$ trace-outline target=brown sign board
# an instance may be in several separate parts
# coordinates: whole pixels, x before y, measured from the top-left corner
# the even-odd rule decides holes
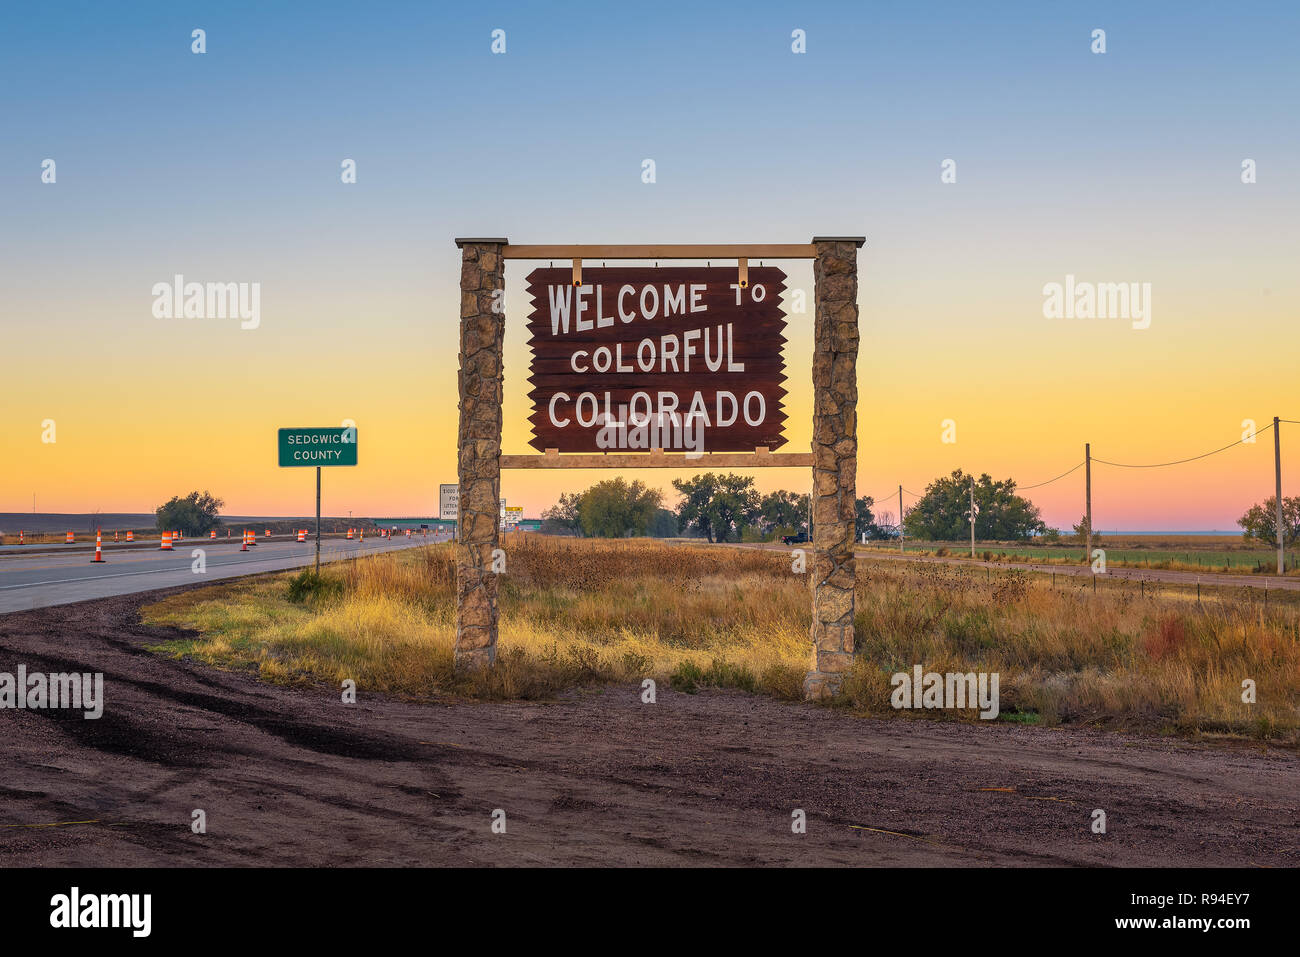
[[[786,275],[776,267],[749,267],[747,286],[742,288],[736,266],[722,267],[627,267],[582,269],[580,286],[574,286],[572,268],[538,268],[529,275],[527,288],[533,307],[529,317],[533,448],[572,452],[648,451],[655,448],[692,452],[734,452],[783,446],[785,379],[782,349],[786,322],[780,301]]]

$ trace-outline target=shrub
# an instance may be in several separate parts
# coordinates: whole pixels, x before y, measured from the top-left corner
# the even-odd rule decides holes
[[[343,594],[343,582],[337,579],[319,575],[312,569],[305,569],[290,579],[287,594],[289,601],[298,604],[304,604],[312,600],[323,600],[339,597]]]

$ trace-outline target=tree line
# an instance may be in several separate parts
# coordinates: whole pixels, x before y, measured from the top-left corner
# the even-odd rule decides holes
[[[595,537],[702,537],[711,542],[762,541],[810,530],[810,494],[783,490],[759,493],[752,476],[711,472],[671,481],[679,499],[673,508],[665,507],[664,493],[636,480],[629,483],[620,477],[600,482],[582,492],[562,493],[558,504],[543,512],[542,532]],[[1046,525],[1037,506],[1016,492],[1016,482],[1009,478],[998,480],[986,473],[976,476],[958,469],[927,484],[924,494],[904,514],[901,531],[908,539],[928,541],[963,541],[969,539],[972,488],[975,508],[975,538],[980,541],[1024,541],[1035,539],[1050,543],[1067,540],[1060,530]],[[901,529],[888,513],[879,513],[873,498],[864,495],[855,501],[855,539],[877,540],[897,538]],[[1239,521],[1247,541],[1276,543],[1274,498],[1251,508]],[[1284,498],[1283,531],[1287,545],[1300,542],[1300,497]],[[1089,533],[1087,516],[1073,526],[1072,540],[1081,544]],[[1102,537],[1094,531],[1091,540],[1097,544]]]
[[[628,483],[621,477],[600,482],[582,492],[562,493],[558,503],[542,513],[542,532],[598,537],[650,536],[655,537],[697,536],[715,542],[768,540],[809,530],[810,494],[781,490],[760,494],[751,475],[707,473],[671,482],[680,499],[673,508],[665,507],[662,492],[649,488],[639,480]],[[879,535],[886,534],[876,526],[870,498],[857,500],[858,534]]]

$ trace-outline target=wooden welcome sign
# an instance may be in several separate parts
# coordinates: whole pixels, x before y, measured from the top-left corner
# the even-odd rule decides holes
[[[804,696],[815,699],[834,693],[854,660],[858,309],[857,256],[863,236],[821,236],[806,244],[516,245],[503,238],[461,238],[458,470],[457,620],[454,651],[457,670],[489,669],[496,660],[501,545],[499,512],[501,469],[800,467],[811,470],[813,555],[807,565],[812,595],[811,668],[804,680]],[[784,444],[785,316],[780,305],[786,274],[772,266],[749,267],[751,259],[813,261],[812,437],[808,452],[773,452]],[[537,268],[528,275],[532,446],[542,454],[503,452],[502,425],[505,262],[570,260],[569,268]],[[583,269],[584,262],[734,261],[735,266],[639,266]]]
[[[735,267],[627,267],[585,269],[577,285],[569,268],[538,268],[529,274],[527,289],[533,303],[527,326],[531,351],[532,446],[540,451],[591,452],[667,450],[687,452],[752,451],[758,447],[777,448],[784,444],[784,313],[780,304],[786,276],[776,267],[750,267],[747,282],[740,281]]]

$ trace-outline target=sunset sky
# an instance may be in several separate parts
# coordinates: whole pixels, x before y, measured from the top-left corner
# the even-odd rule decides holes
[[[232,514],[305,514],[315,506],[311,471],[276,468],[276,428],[357,423],[360,466],[325,473],[326,514],[436,515],[439,482],[455,482],[459,255],[454,236],[504,236],[516,243],[805,243],[815,235],[866,235],[860,255],[859,493],[896,497],[958,467],[1034,485],[1082,462],[1085,441],[1101,459],[1141,464],[1195,456],[1240,438],[1244,420],[1300,419],[1300,139],[1296,4],[909,4],[567,5],[50,3],[11,9],[0,42],[4,136],[0,140],[3,275],[0,511],[43,511],[150,511],[174,494],[209,488]],[[1273,433],[1200,462],[1164,469],[1093,468],[1095,525],[1101,529],[1229,529],[1250,504],[1273,494]],[[242,330],[237,319],[156,319],[151,288],[179,273],[191,281],[261,283],[260,326]],[[1043,286],[1075,280],[1151,284],[1151,327],[1135,331],[1127,319],[1045,319]],[[529,450],[524,278],[535,263],[507,265],[505,451]],[[811,416],[811,313],[788,317],[788,452],[807,449]],[[534,517],[557,498],[614,472],[504,472],[503,495]],[[1029,494],[1050,524],[1067,528],[1083,511],[1083,471]],[[1282,426],[1285,493],[1300,494],[1300,425]],[[809,489],[807,470],[757,470],[759,488]],[[782,263],[790,289],[813,289],[810,264]],[[668,490],[673,471],[627,473]],[[791,53],[793,29],[807,31],[807,53]],[[491,54],[492,30],[506,31],[507,53]],[[356,160],[357,183],[340,183],[343,160]],[[956,160],[957,182],[940,182],[940,163]],[[205,29],[207,53],[191,53],[193,29]],[[957,443],[941,442],[942,420],[956,421]],[[641,182],[644,158],[655,159],[657,183]],[[1106,53],[1090,52],[1095,28],[1106,30]],[[57,182],[41,182],[44,159],[56,160]],[[1255,160],[1258,182],[1242,183],[1243,160]],[[41,441],[50,418],[58,441]]]

